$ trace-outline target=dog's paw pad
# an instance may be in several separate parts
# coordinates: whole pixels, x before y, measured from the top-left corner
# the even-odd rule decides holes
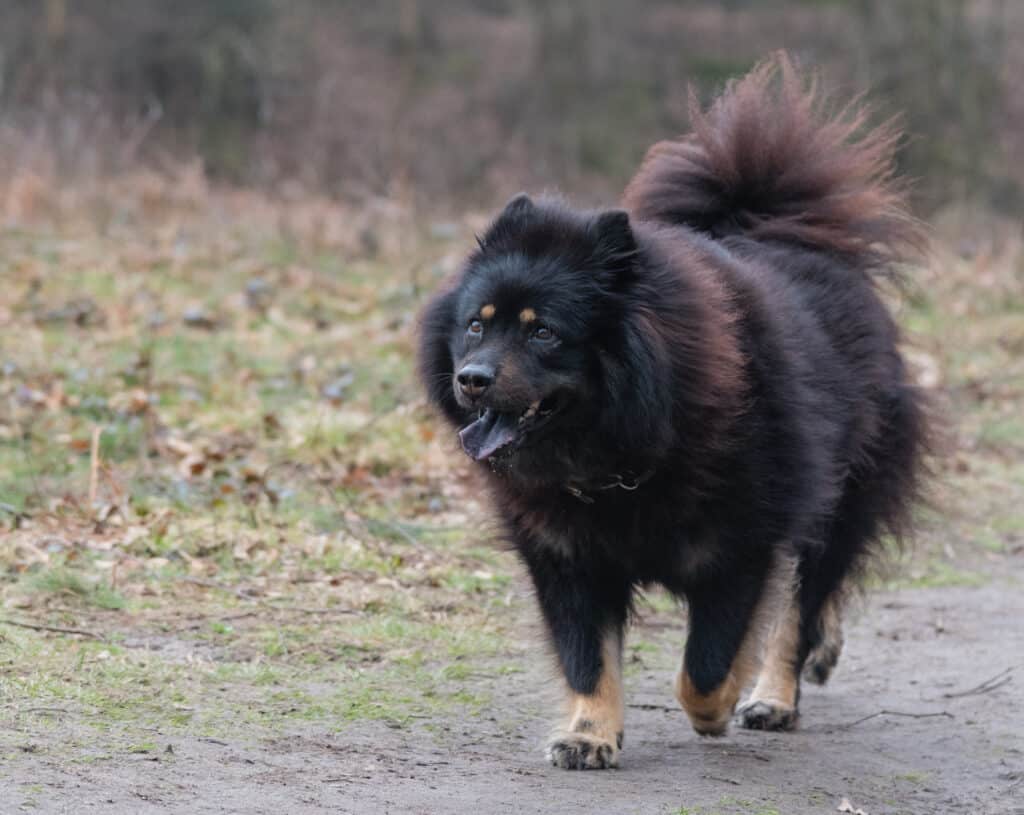
[[[615,744],[593,736],[579,733],[565,733],[553,738],[546,748],[546,757],[555,766],[565,769],[603,769],[617,767],[620,748]],[[621,735],[618,740],[621,745]]]
[[[776,702],[753,700],[739,707],[737,714],[738,724],[743,728],[755,730],[783,731],[793,729],[797,723],[798,711],[794,708],[786,707]]]

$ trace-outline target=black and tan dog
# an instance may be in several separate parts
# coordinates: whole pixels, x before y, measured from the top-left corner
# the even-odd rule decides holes
[[[925,434],[924,410],[897,348],[898,332],[872,280],[921,244],[921,231],[905,211],[891,165],[896,133],[890,128],[865,130],[863,112],[848,108],[829,116],[826,101],[780,55],[730,86],[707,111],[693,110],[694,134],[653,147],[617,209],[593,213],[519,195],[494,221],[456,279],[433,299],[424,314],[419,367],[430,398],[457,429],[465,452],[484,466],[500,517],[528,570],[570,694],[570,714],[548,744],[548,759],[566,769],[616,766],[623,739],[622,642],[635,590],[658,583],[688,602],[689,633],[675,690],[698,733],[723,733],[747,684],[754,688],[736,715],[744,728],[788,729],[796,723],[800,676],[824,683],[840,655],[840,599],[883,533],[900,534],[915,493]]]

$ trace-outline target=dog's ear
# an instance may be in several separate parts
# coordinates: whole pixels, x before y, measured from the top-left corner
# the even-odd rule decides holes
[[[420,379],[426,390],[430,401],[442,411],[450,421],[457,424],[463,419],[462,412],[455,400],[452,385],[454,366],[450,344],[455,317],[456,294],[454,282],[450,282],[438,292],[421,313],[418,340],[417,366]]]
[[[637,245],[630,222],[628,213],[624,210],[617,209],[602,212],[593,223],[597,238],[597,247],[595,251],[595,259],[602,269],[612,274],[615,281],[620,282],[632,270],[634,257],[637,251]]]
[[[530,220],[536,211],[536,207],[530,196],[525,193],[520,193],[510,200],[504,209],[492,223],[482,238],[477,239],[482,251],[486,251],[501,242],[505,238],[515,233],[517,229]]]
[[[519,219],[533,212],[536,207],[530,196],[524,192],[518,194],[511,199],[503,211],[499,219]]]

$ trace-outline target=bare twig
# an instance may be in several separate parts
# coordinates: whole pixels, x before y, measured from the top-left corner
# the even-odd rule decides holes
[[[646,710],[652,710],[676,713],[674,712],[680,712],[681,709],[672,707],[654,704],[634,703],[626,706],[633,709]]]
[[[206,588],[214,589],[233,594],[239,599],[252,602],[262,605],[265,604],[258,598],[242,589],[229,586],[218,583],[216,581],[188,576],[178,579],[182,582]]]
[[[34,630],[81,636],[105,642],[105,638],[101,635],[91,631],[80,629],[21,622],[4,618],[0,618],[0,624]]]
[[[994,690],[1012,681],[1013,667],[1009,667],[996,675],[988,679],[976,686],[964,691],[942,694],[942,698],[949,699],[966,697],[967,696],[984,694]]]
[[[733,779],[704,774],[700,777],[710,780],[717,781],[728,784],[736,786],[741,786],[741,782]]]
[[[361,616],[363,612],[357,609],[329,607],[314,608],[279,606],[268,606],[267,607],[279,611],[314,615],[325,614],[335,614]]]
[[[240,600],[252,603],[263,609],[274,612],[317,615],[322,614],[326,615],[334,614],[359,616],[363,614],[362,610],[340,607],[303,607],[273,604],[260,598],[248,593],[243,589],[238,589],[223,585],[214,581],[201,578],[189,577],[181,577],[181,581],[201,587],[215,589],[233,594]],[[257,616],[258,612],[249,611],[233,615],[217,617],[218,621],[229,621],[253,616]],[[180,630],[190,630],[203,625],[200,623]]]
[[[849,729],[857,725],[872,719],[882,716],[893,716],[918,719],[938,717],[955,718],[952,714],[947,711],[942,711],[922,713],[917,713],[885,710],[884,709],[844,725],[839,725],[839,729]]]
[[[198,630],[202,628],[213,619],[220,623],[230,622],[251,617],[258,616],[258,611],[249,611],[247,612],[232,615],[212,617],[205,617],[194,623],[186,626],[174,629],[174,633],[180,633]]]
[[[250,597],[243,598],[257,603],[260,609],[273,612],[280,612],[297,614],[324,615],[336,614],[343,615],[362,616],[363,612],[355,609],[326,607],[322,608],[313,608],[278,606]],[[250,611],[231,615],[203,617],[200,621],[173,630],[177,633],[197,630],[202,628],[209,622],[214,621],[222,623],[231,622],[243,619],[260,616],[260,611]]]
[[[100,463],[99,456],[99,447],[100,437],[102,433],[102,426],[97,425],[93,429],[91,441],[90,456],[90,472],[88,502],[90,509],[95,503],[98,485],[98,479]]]

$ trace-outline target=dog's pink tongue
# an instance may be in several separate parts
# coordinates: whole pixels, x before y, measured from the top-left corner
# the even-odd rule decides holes
[[[516,439],[517,417],[513,414],[487,410],[483,416],[460,431],[459,435],[464,451],[475,460],[484,460]]]

